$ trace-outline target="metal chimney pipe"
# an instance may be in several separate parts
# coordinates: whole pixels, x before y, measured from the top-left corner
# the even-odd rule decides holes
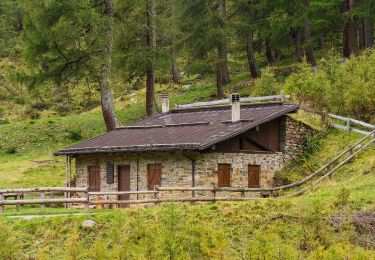
[[[240,97],[238,93],[234,93],[230,95],[231,106],[232,122],[239,122],[240,120]]]
[[[169,111],[169,97],[167,93],[163,93],[161,96],[162,106],[162,113],[168,113]]]

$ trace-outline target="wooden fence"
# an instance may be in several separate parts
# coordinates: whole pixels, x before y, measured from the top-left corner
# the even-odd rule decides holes
[[[344,130],[348,132],[353,132],[365,135],[369,135],[370,131],[375,129],[375,125],[374,125],[354,119],[333,114],[327,114],[327,116],[335,120],[343,121],[346,124],[344,125],[333,123],[329,125],[335,128]],[[353,125],[357,125],[362,127],[363,128],[371,129],[368,131],[363,130],[353,127]]]
[[[184,109],[202,107],[212,106],[219,105],[223,105],[230,104],[230,98],[226,98],[226,99],[217,100],[204,102],[197,102],[189,104],[176,104],[176,108],[179,109]],[[249,103],[253,102],[274,101],[279,101],[283,102],[285,100],[290,98],[290,95],[285,95],[282,93],[279,95],[270,96],[250,97],[240,98],[240,102]]]
[[[90,192],[87,187],[52,187],[32,188],[6,189],[0,190],[0,214],[4,211],[4,206],[14,205],[18,206],[20,205],[35,204],[40,205],[42,212],[45,208],[45,205],[58,204],[58,203],[67,205],[77,204],[82,206],[85,212],[89,211],[90,206],[108,204],[115,205],[124,204],[128,205],[133,204],[159,203],[166,202],[204,202],[227,201],[236,201],[251,200],[261,198],[260,194],[266,197],[275,197],[280,198],[300,195],[319,184],[324,180],[330,176],[343,165],[351,160],[375,141],[374,135],[375,129],[350,146],[313,173],[303,179],[290,184],[280,186],[265,188],[251,188],[217,187],[214,185],[211,187],[157,187],[153,190],[143,191],[112,191]],[[187,192],[191,193],[191,197],[186,197],[182,196],[178,197],[164,196],[167,192],[181,192],[181,194]],[[119,196],[121,195],[136,195],[136,199],[123,200],[113,199],[108,199],[109,196]],[[46,198],[50,193],[56,193],[65,194],[64,198]],[[283,195],[279,193],[280,191],[294,189],[292,193]],[[219,194],[223,192],[240,195],[226,197]],[[196,192],[205,192],[211,195],[196,196]],[[253,193],[253,197],[246,197],[245,193]],[[70,197],[71,193],[78,194],[80,197]],[[30,199],[24,199],[25,194],[29,195]],[[14,197],[14,200],[7,200],[6,197]],[[101,198],[107,196],[106,200]],[[150,196],[147,198],[143,197]]]

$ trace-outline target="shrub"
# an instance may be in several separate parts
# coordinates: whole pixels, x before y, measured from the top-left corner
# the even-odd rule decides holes
[[[40,110],[40,111],[49,109],[51,106],[51,105],[45,102],[36,102],[32,104],[31,107],[31,108],[35,109]]]
[[[14,147],[10,147],[6,149],[6,153],[9,154],[13,154],[17,153],[17,149]]]
[[[69,131],[68,136],[69,139],[74,141],[78,141],[82,139],[83,138],[80,132],[79,132],[72,130],[73,131]]]
[[[57,105],[54,109],[58,114],[58,115],[63,116],[65,116],[69,114],[72,110],[71,106],[70,106],[66,104],[61,104]]]
[[[15,97],[14,102],[17,104],[23,105],[27,102],[26,101],[24,97],[17,96],[19,97]]]
[[[262,76],[259,78],[255,80],[255,86],[253,94],[255,96],[268,96],[277,94],[279,91],[277,87],[277,85],[274,74],[268,66],[266,69],[262,70]]]
[[[341,58],[337,55],[330,55],[318,62],[318,69],[316,72],[312,71],[309,65],[305,63],[300,66],[300,71],[291,75],[286,81],[286,91],[296,96],[298,100],[308,106],[313,108],[319,112],[329,112],[353,117],[367,121],[374,120],[375,116],[375,87],[374,89],[375,81],[375,50],[363,52],[359,57],[353,57],[346,62],[342,62]]]
[[[31,108],[28,108],[25,112],[26,116],[31,119],[39,119],[40,117],[40,113],[37,111]]]

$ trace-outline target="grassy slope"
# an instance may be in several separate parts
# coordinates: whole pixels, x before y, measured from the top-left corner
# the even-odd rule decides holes
[[[332,216],[350,216],[352,211],[365,210],[374,211],[374,199],[375,178],[374,174],[360,174],[346,176],[356,164],[352,163],[345,171],[338,174],[332,180],[317,191],[296,199],[287,199],[230,203],[200,204],[193,205],[167,204],[158,207],[146,208],[141,207],[125,210],[116,210],[89,216],[75,216],[28,220],[0,219],[1,232],[0,237],[0,256],[20,259],[34,257],[41,259],[134,259],[154,258],[195,259],[276,259],[374,259],[375,250],[366,249],[358,243],[367,235],[358,231],[349,221],[333,221]],[[90,218],[99,224],[93,228],[82,228],[82,222]],[[340,191],[343,186],[350,190],[348,200],[344,197],[345,192]]]
[[[35,257],[46,258],[86,258],[105,259],[109,257],[138,258],[219,258],[257,258],[262,255],[268,258],[318,258],[335,259],[341,257],[371,259],[375,252],[360,247],[356,242],[356,234],[352,225],[345,222],[338,227],[332,225],[328,220],[333,213],[341,212],[343,214],[359,210],[375,211],[375,164],[374,147],[359,156],[356,160],[345,166],[335,174],[333,179],[326,182],[318,189],[302,197],[290,199],[234,203],[219,203],[212,205],[195,205],[191,206],[175,204],[149,208],[139,208],[122,211],[105,212],[88,217],[100,223],[97,227],[90,229],[82,228],[81,223],[87,216],[63,217],[28,221],[9,219],[0,219],[1,232],[0,237],[0,258],[13,256],[19,258]],[[53,158],[51,152],[76,142],[70,138],[72,132],[78,133],[85,139],[104,132],[100,111],[95,110],[84,114],[64,117],[54,117],[32,121],[24,121],[0,126],[0,142],[2,146],[0,154],[0,187],[40,186],[63,185],[64,166],[62,158]],[[301,158],[286,174],[291,181],[307,174],[325,162],[325,158],[331,157],[350,143],[355,142],[360,136],[332,130],[321,138],[319,148],[315,147],[309,157]],[[144,116],[143,105],[138,100],[143,100],[144,92],[139,92],[116,104],[122,124]],[[213,98],[214,86],[193,86],[190,90],[169,89],[172,95],[172,103],[183,103]],[[246,95],[249,90],[239,83],[248,75],[240,75],[227,89],[228,93],[236,89]],[[18,151],[14,154],[7,153],[13,146]],[[350,196],[345,200],[345,194]]]

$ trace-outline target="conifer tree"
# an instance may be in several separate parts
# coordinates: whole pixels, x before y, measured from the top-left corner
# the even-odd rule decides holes
[[[71,82],[78,82],[86,77],[91,81],[97,83],[100,89],[102,110],[105,123],[108,131],[113,130],[116,126],[117,119],[114,109],[111,86],[111,58],[113,42],[113,9],[112,0],[98,1],[82,0],[84,1],[53,0],[49,1],[39,1],[25,2],[24,6],[25,14],[25,29],[23,34],[24,46],[24,55],[31,72],[26,79],[31,87],[45,87],[50,83],[55,85],[58,89],[69,86]]]

